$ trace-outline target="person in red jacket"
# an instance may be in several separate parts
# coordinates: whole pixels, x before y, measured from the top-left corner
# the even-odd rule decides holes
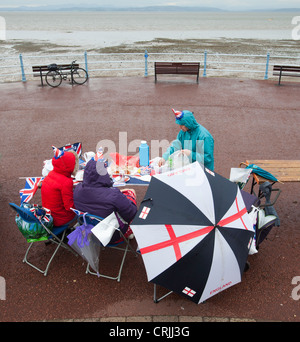
[[[79,165],[78,156],[75,152],[71,151],[63,152],[53,147],[54,151],[54,156],[52,160],[53,169],[45,178],[42,183],[41,191],[42,201],[42,206],[51,210],[54,226],[60,226],[69,223],[70,227],[76,223],[76,214],[69,208],[74,208],[73,195],[73,181],[71,176],[76,174]]]

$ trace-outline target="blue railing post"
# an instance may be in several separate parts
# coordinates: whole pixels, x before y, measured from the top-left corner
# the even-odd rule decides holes
[[[205,49],[204,54],[204,64],[203,77],[206,77],[207,73],[206,75],[206,71],[207,57],[207,52]]]
[[[148,75],[148,59],[147,61],[148,57],[148,53],[146,49],[145,51],[145,55],[144,53],[145,61],[145,69],[144,76],[147,77]]]
[[[269,63],[270,53],[268,52],[267,54],[266,67],[264,79],[267,80],[268,79],[268,75]]]
[[[84,52],[85,64],[85,69],[88,75],[88,66],[87,55],[87,51]]]
[[[23,61],[22,55],[20,52],[19,57],[20,62],[22,77],[22,81],[25,82],[26,82],[26,77],[25,75]]]

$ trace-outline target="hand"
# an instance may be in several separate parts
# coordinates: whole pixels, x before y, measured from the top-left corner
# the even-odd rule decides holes
[[[165,161],[162,157],[158,162],[158,166],[160,167],[165,164]]]
[[[184,154],[189,157],[191,153],[191,151],[187,149],[185,149],[181,150],[181,153]]]

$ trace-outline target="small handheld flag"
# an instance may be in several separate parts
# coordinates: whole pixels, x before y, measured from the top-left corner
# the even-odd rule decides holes
[[[61,158],[64,154],[64,151],[63,151],[59,149],[54,146],[52,146],[54,153],[54,158],[57,159]]]

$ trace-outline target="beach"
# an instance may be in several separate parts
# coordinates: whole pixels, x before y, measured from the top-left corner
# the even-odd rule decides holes
[[[131,76],[144,75],[144,54],[147,50],[149,63],[158,60],[196,60],[203,64],[205,50],[207,54],[209,72],[207,76],[226,76],[239,77],[243,76],[243,70],[247,71],[245,77],[256,78],[260,79],[264,77],[266,59],[268,52],[271,58],[270,64],[277,63],[278,57],[282,64],[300,64],[299,41],[292,39],[293,26],[291,21],[295,13],[200,13],[139,13],[63,12],[49,12],[43,13],[35,12],[17,13],[3,12],[0,15],[6,19],[7,31],[7,39],[0,42],[0,51],[2,58],[2,65],[12,65],[12,57],[19,70],[19,53],[23,56],[27,74],[31,73],[30,67],[35,63],[49,64],[55,62],[69,62],[73,58],[68,56],[74,54],[82,64],[85,50],[92,64],[89,68],[90,76]],[[114,61],[139,61],[127,67]],[[247,68],[252,70],[258,67],[261,72],[248,73]],[[153,66],[149,64],[149,75],[153,75]],[[237,65],[225,65],[231,62]],[[245,68],[246,63],[250,63],[249,67]],[[242,72],[236,71],[240,69],[243,64]],[[259,63],[255,67],[251,63]],[[244,55],[234,57],[231,55]],[[117,56],[112,54],[123,54]],[[184,54],[179,56],[174,54]]]

